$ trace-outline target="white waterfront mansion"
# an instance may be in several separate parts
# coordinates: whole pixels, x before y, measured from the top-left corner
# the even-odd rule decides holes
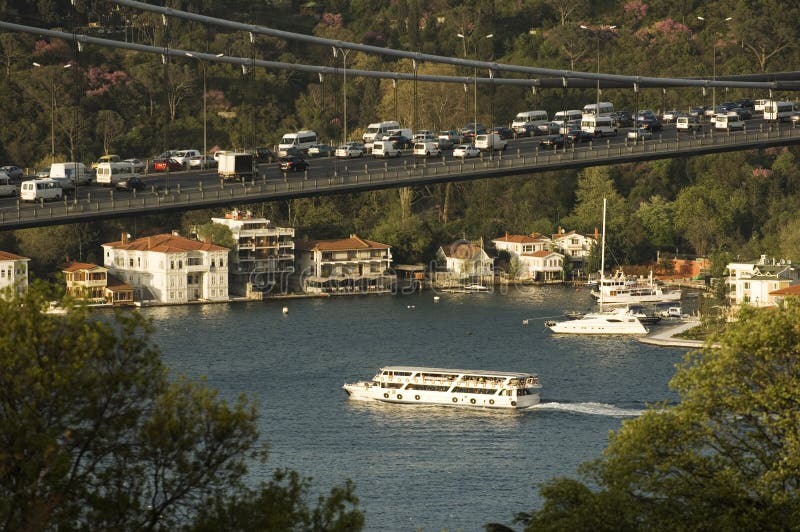
[[[228,248],[182,237],[175,233],[161,234],[131,240],[124,232],[120,241],[103,244],[104,264],[112,275],[135,288],[137,300],[173,304],[185,303],[195,301],[225,301],[229,300],[228,287]]]
[[[0,294],[7,289],[10,288],[18,294],[22,294],[27,290],[28,284],[28,266],[29,258],[20,256],[4,251],[0,251]]]
[[[230,279],[230,292],[253,299],[261,299],[263,294],[277,291],[285,293],[288,288],[288,276],[293,273],[295,260],[294,229],[275,226],[268,219],[261,217],[253,217],[250,211],[240,211],[236,209],[226,214],[224,218],[212,218],[212,222],[224,225],[230,229],[237,246],[231,252],[231,262],[229,267]]]
[[[758,307],[774,306],[781,297],[772,293],[800,283],[800,270],[797,265],[788,260],[769,259],[765,254],[756,260],[729,263],[726,267],[728,274],[726,281],[729,303],[734,306],[745,304]]]
[[[555,244],[553,240],[547,236],[536,233],[529,235],[511,235],[507,233],[504,237],[497,238],[492,241],[497,251],[505,251],[511,256],[514,277],[523,280],[528,280],[540,282],[557,281],[563,280],[563,273],[564,255],[554,251]]]

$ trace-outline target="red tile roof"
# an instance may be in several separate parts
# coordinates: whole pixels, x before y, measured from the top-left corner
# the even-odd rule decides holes
[[[141,238],[126,242],[120,241],[103,244],[116,249],[139,251],[150,251],[164,253],[191,251],[229,251],[228,248],[212,244],[190,239],[180,236],[169,234],[161,234]]]
[[[82,270],[89,270],[98,269],[107,270],[107,268],[91,263],[71,262],[63,266],[62,271],[65,272],[72,272]]]
[[[29,258],[13,254],[8,252],[2,251],[0,251],[0,260],[30,260]]]
[[[371,249],[390,249],[389,245],[379,243],[358,237],[357,235],[352,235],[346,239],[307,241],[302,241],[296,242],[296,246],[300,249],[309,251],[313,250],[320,251],[341,251]]]
[[[522,256],[533,257],[541,258],[553,255],[561,255],[558,253],[553,251],[545,250],[540,250],[535,252],[529,253],[523,253]]]
[[[483,251],[481,247],[477,245],[467,241],[460,240],[448,245],[441,246],[441,249],[446,257],[465,260],[464,259],[473,260],[478,257],[480,257]]]
[[[132,286],[128,285],[112,275],[109,274],[107,277],[107,284],[106,288],[112,291],[132,291],[134,290]]]
[[[796,296],[800,296],[800,284],[796,284],[780,289],[769,292],[769,295]]]
[[[533,243],[545,241],[548,239],[543,235],[536,233],[529,235],[509,235],[507,234],[503,237],[497,238],[493,241],[499,242],[520,243],[518,244],[529,243]]]

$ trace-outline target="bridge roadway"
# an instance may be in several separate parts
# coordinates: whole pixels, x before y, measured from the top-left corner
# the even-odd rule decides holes
[[[222,182],[212,170],[150,174],[144,178],[150,187],[148,191],[133,193],[103,188],[96,185],[79,187],[77,194],[52,203],[24,203],[15,198],[0,200],[0,230],[6,230],[153,214],[167,211],[188,210],[280,200],[326,194],[334,194],[435,183],[531,174],[562,169],[605,165],[788,145],[800,143],[800,129],[790,124],[773,124],[751,121],[744,132],[729,133],[713,131],[702,134],[677,134],[673,126],[668,126],[652,140],[636,143],[626,139],[622,129],[619,136],[600,139],[565,149],[540,148],[537,138],[522,138],[511,141],[505,152],[462,161],[445,152],[445,157],[429,159],[414,158],[409,155],[387,160],[365,157],[361,159],[311,159],[309,171],[283,174],[275,163],[260,166],[258,178],[247,182]]]

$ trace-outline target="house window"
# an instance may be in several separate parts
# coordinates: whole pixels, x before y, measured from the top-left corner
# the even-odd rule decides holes
[[[140,267],[141,267],[141,257],[137,257],[137,266]]]
[[[220,257],[219,262],[220,267],[224,267],[224,259],[221,258]]]
[[[174,270],[175,268],[175,264],[174,260],[171,260],[170,263],[170,269]]]
[[[178,268],[181,269],[183,268],[183,265],[182,260],[179,260],[178,264]]]
[[[215,261],[212,257],[211,262],[210,266],[213,267],[211,268],[215,267]]]
[[[129,267],[131,267],[132,268],[134,264],[133,263],[133,258],[129,258]]]

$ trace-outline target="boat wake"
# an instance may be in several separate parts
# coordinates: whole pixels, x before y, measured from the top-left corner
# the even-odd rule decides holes
[[[573,403],[545,402],[530,407],[525,410],[539,410],[560,411],[581,414],[586,414],[613,417],[636,417],[644,413],[644,409],[629,409],[621,408],[608,404],[591,402],[587,403]]]

